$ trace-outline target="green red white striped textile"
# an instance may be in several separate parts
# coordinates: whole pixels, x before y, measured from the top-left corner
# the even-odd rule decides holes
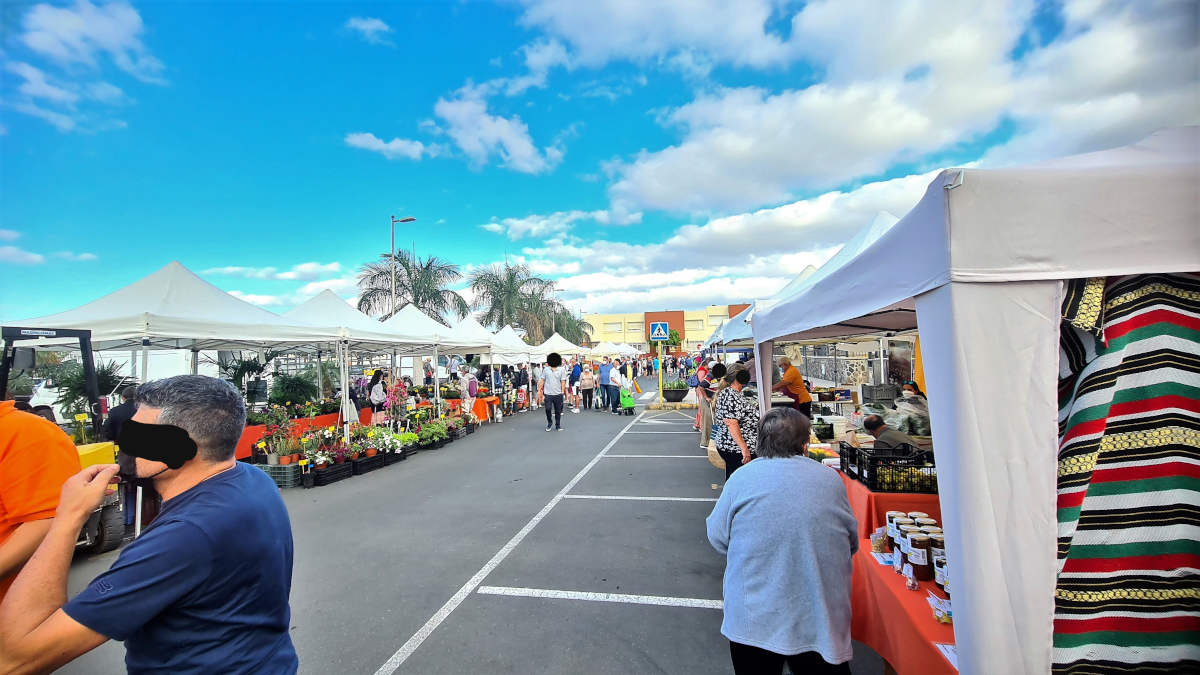
[[[1058,576],[1054,630],[1054,673],[1200,672],[1200,274],[1175,274],[1068,281],[1060,339],[1060,441],[1058,471]]]

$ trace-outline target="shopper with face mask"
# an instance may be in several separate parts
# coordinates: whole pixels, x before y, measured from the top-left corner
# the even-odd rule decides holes
[[[68,572],[78,530],[101,499],[118,465],[91,466],[68,479],[48,535],[16,579],[0,607],[0,672],[39,672],[53,670],[111,639],[125,642],[127,670],[134,672],[296,673],[299,664],[289,633],[293,544],[289,519],[277,486],[264,472],[235,460],[235,449],[245,424],[245,407],[240,394],[226,381],[198,375],[184,375],[148,383],[138,387],[136,414],[121,428],[119,464],[126,479],[152,486],[163,497],[163,510],[143,534],[123,549],[111,568],[70,601],[66,601]]]

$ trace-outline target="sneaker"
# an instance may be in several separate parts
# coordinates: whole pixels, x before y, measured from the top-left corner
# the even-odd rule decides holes
[[[577,407],[575,408],[573,408],[572,411],[574,414],[578,414],[580,413],[580,409]]]
[[[556,427],[555,431],[563,431],[563,428],[561,427]]]
[[[548,425],[545,430],[546,432],[550,432],[552,431],[552,427]]]

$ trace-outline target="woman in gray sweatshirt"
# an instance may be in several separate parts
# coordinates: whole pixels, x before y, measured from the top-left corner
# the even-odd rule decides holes
[[[812,429],[809,419],[794,409],[774,408],[760,420],[757,457],[728,478],[722,494],[706,522],[710,544],[728,558],[723,582],[724,614],[721,632],[728,639],[735,673],[780,673],[785,659],[793,673],[850,673],[848,663],[851,658],[850,611],[852,556],[858,547],[857,526],[844,485],[835,471],[803,455]]]

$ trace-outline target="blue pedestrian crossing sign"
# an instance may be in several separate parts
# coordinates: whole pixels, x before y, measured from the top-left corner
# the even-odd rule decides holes
[[[650,341],[667,341],[669,338],[668,322],[652,322],[650,325]]]

